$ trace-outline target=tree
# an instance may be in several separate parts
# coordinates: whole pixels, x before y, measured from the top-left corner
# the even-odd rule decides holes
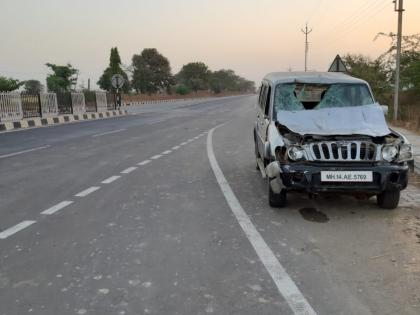
[[[358,54],[348,54],[343,57],[343,60],[347,67],[349,71],[353,76],[363,79],[369,83],[373,91],[375,96],[381,101],[385,101],[387,96],[391,89],[390,78],[391,74],[386,62],[384,62],[383,58],[378,58],[374,60],[370,59],[369,57]]]
[[[401,55],[400,64],[400,68],[401,88],[404,90],[413,90],[420,94],[420,51],[406,51]]]
[[[200,62],[192,62],[183,66],[179,73],[178,73],[176,77],[178,82],[188,87],[195,92],[199,90],[203,90],[208,89],[209,85],[210,75],[211,73],[208,68],[204,63]]]
[[[31,94],[37,94],[42,92],[44,88],[40,81],[36,80],[28,80],[24,82],[24,88],[26,93]]]
[[[401,86],[402,90],[413,90],[420,93],[420,34],[414,34],[402,36],[400,66],[400,72]],[[394,72],[396,56],[397,42],[397,34],[391,32],[387,34],[382,32],[377,34],[375,40],[380,37],[387,37],[390,41],[390,48],[377,59],[384,59],[391,73],[390,81],[394,82]]]
[[[120,56],[117,47],[112,47],[110,53],[110,58],[109,65],[104,71],[102,75],[97,83],[100,88],[107,91],[115,91],[111,83],[111,79],[114,74],[120,74],[125,78],[125,82],[122,88],[123,92],[128,93],[130,89],[130,86],[127,74],[122,68],[121,65],[122,65]]]
[[[7,78],[3,76],[0,76],[0,92],[8,92],[13,91],[19,88],[23,83],[16,79],[11,78]]]
[[[219,93],[225,91],[248,92],[255,92],[255,86],[254,82],[245,79],[235,74],[234,70],[226,70],[222,69],[211,73],[210,78],[210,89],[215,93]]]
[[[132,60],[132,87],[138,92],[150,94],[163,90],[168,90],[173,82],[173,79],[171,73],[171,68],[168,59],[161,54],[154,48],[147,48],[142,51],[140,55],[133,55]]]
[[[77,78],[75,75],[78,73],[78,70],[72,67],[72,65],[68,63],[67,65],[58,65],[47,63],[46,66],[50,68],[54,73],[47,75],[47,86],[49,91],[56,92],[63,92],[70,91],[75,84],[76,84]]]

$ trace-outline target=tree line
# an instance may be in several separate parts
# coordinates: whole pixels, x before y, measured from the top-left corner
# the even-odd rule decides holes
[[[386,34],[380,33],[374,38],[385,37],[390,40],[390,48],[375,59],[359,54],[348,54],[343,56],[343,60],[349,70],[350,74],[363,79],[370,83],[372,89],[378,101],[384,104],[389,102],[393,93],[395,78],[395,67],[397,40],[397,35],[393,33]],[[417,100],[420,96],[420,34],[402,36],[402,46],[400,64],[400,87],[402,92],[411,96],[412,99]]]
[[[177,74],[173,75],[169,60],[154,48],[146,48],[139,54],[134,54],[128,67],[123,66],[117,47],[113,47],[110,52],[109,65],[100,77],[97,84],[103,91],[116,92],[111,83],[111,78],[115,73],[123,76],[126,82],[122,88],[123,93],[133,92],[145,94],[168,93],[187,94],[204,90],[215,93],[230,92],[255,92],[255,83],[239,76],[232,70],[223,69],[212,72],[204,62],[192,62],[185,64]],[[62,65],[46,63],[51,72],[46,79],[48,92],[68,92],[76,89],[78,70],[70,64]],[[29,93],[38,93],[44,90],[44,86],[37,80],[20,81],[15,79],[0,76],[0,91],[12,91],[24,86],[24,90]]]
[[[133,55],[130,66],[124,70],[120,58],[117,47],[111,49],[109,66],[105,70],[98,82],[101,89],[108,91],[113,91],[110,81],[113,74],[122,74],[127,83],[123,88],[124,92],[136,91],[136,93],[151,94],[161,92],[185,94],[202,90],[210,90],[215,93],[228,92],[255,92],[255,83],[245,79],[235,74],[234,70],[227,70],[223,69],[212,72],[204,62],[192,62],[185,64],[177,74],[172,74],[169,60],[154,48],[146,48],[139,54]],[[129,80],[127,73],[131,75],[131,80]]]

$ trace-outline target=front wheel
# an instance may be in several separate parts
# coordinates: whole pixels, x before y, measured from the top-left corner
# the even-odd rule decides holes
[[[273,191],[270,184],[270,178],[268,181],[268,194],[269,204],[271,207],[282,208],[280,207],[285,207],[286,203],[286,201],[287,193],[285,189],[283,189],[278,193],[273,192]]]
[[[392,190],[390,191],[385,191],[380,194],[377,195],[377,203],[381,208],[388,209],[394,209],[398,206],[400,198],[400,190]]]

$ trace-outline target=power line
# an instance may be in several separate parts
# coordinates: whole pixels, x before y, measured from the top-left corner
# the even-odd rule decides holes
[[[348,17],[331,27],[331,29],[340,32],[344,30],[344,31],[350,26],[356,23],[360,20],[362,19],[379,5],[380,5],[380,2],[387,1],[389,0],[375,0],[372,2],[365,2],[360,6],[351,14]]]
[[[376,7],[377,10],[372,13],[373,14],[367,15],[366,15],[361,19],[354,23],[352,27],[340,33],[324,46],[329,46],[337,42],[338,41],[343,39],[355,30],[362,26],[368,21],[380,13],[389,6],[389,2],[385,3],[382,4],[385,4],[381,7]]]
[[[307,22],[308,24],[311,20],[316,14],[320,8],[323,2],[323,0],[319,0],[318,4],[312,11],[312,13],[307,20]]]

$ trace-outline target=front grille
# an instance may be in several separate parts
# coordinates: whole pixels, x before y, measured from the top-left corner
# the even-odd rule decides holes
[[[314,161],[327,161],[331,162],[338,161],[376,161],[377,147],[374,143],[362,141],[353,141],[347,142],[327,142],[311,143],[309,146],[310,152]]]

